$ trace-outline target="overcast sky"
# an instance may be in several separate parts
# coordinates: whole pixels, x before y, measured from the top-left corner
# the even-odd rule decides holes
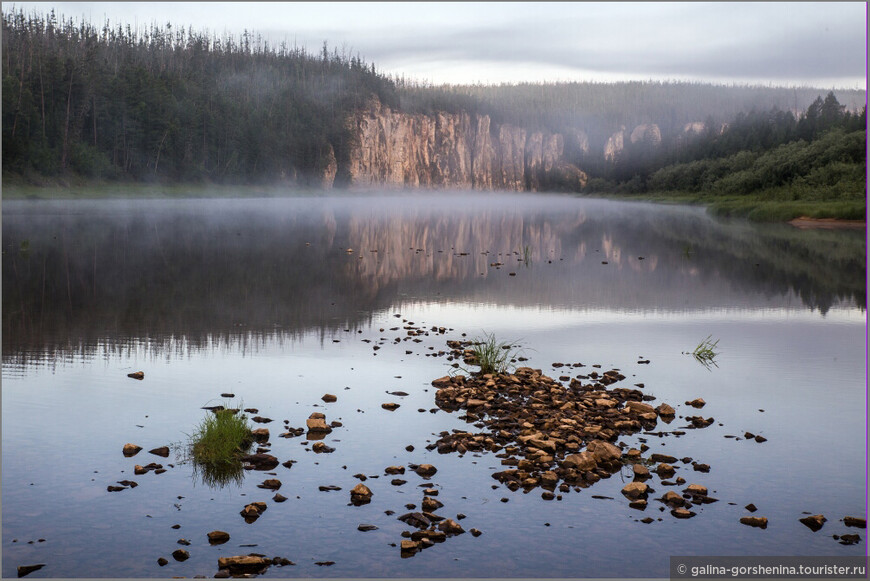
[[[865,2],[684,3],[484,2],[405,2],[298,2],[136,2],[4,2],[4,12],[14,6],[46,12],[52,8],[68,17],[143,25],[169,22],[221,34],[253,30],[275,42],[288,41],[318,53],[323,42],[361,56],[381,71],[436,83],[552,81],[681,80],[866,89],[867,17]]]

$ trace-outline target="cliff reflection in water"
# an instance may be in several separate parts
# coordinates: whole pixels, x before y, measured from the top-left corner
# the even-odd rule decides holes
[[[99,341],[121,344],[129,340],[181,338],[193,345],[216,338],[281,334],[295,336],[316,329],[324,337],[335,330],[363,325],[380,309],[399,308],[407,301],[450,301],[622,311],[691,312],[723,307],[815,309],[822,314],[835,305],[864,308],[866,300],[865,231],[800,231],[789,226],[717,222],[699,209],[536,195],[437,195],[429,196],[237,200],[25,202],[3,204],[3,350],[6,361],[25,352],[73,352]]]

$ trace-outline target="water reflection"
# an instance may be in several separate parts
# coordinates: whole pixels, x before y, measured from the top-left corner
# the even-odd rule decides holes
[[[91,352],[100,341],[123,349],[129,341],[146,341],[162,349],[192,349],[277,336],[292,339],[317,328],[323,341],[333,331],[367,324],[374,312],[419,300],[623,311],[683,312],[723,307],[809,309],[824,314],[836,306],[864,308],[866,300],[866,247],[864,231],[805,231],[786,226],[714,221],[699,209],[542,196],[482,196],[440,195],[433,197],[385,197],[246,200],[6,202],[3,214],[3,349],[6,362],[35,353],[48,356]]]

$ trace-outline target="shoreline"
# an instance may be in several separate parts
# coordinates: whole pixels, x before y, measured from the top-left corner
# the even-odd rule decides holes
[[[369,193],[373,188],[348,187],[323,190],[310,186],[290,184],[228,184],[206,183],[194,184],[174,183],[170,184],[150,183],[107,182],[37,185],[13,182],[2,187],[2,198],[11,201],[34,200],[182,199],[231,198],[269,198],[331,195],[344,196]],[[704,206],[709,214],[744,219],[753,222],[786,223],[801,229],[855,229],[866,228],[866,219],[854,219],[859,208],[851,201],[831,200],[812,202],[777,202],[759,199],[749,200],[690,195],[680,192],[637,195],[629,195],[600,192],[595,193],[531,191],[514,192],[503,191],[503,193],[522,194],[562,195],[589,198],[698,206]],[[450,189],[420,188],[384,188],[392,194],[455,191]],[[481,194],[502,193],[500,190],[472,190]],[[862,214],[866,217],[866,204]]]
[[[802,216],[791,220],[787,223],[799,229],[866,229],[866,220],[853,220],[834,218],[814,218],[806,216]]]

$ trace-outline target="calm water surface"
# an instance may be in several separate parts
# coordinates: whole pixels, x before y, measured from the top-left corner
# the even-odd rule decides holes
[[[699,209],[537,195],[458,194],[235,200],[12,202],[3,203],[2,576],[14,577],[18,565],[46,563],[29,577],[126,577],[213,576],[218,557],[252,552],[289,558],[297,565],[269,568],[266,577],[666,577],[672,555],[866,555],[865,531],[845,528],[841,518],[867,514],[866,261],[865,231],[801,231],[788,226],[716,221]],[[699,414],[683,402],[702,396],[714,425],[679,436],[636,433],[618,442],[708,463],[709,474],[678,462],[677,476],[708,487],[719,502],[696,507],[697,517],[677,521],[653,499],[670,489],[655,476],[648,509],[632,510],[619,491],[631,477],[620,474],[552,501],[501,486],[490,474],[504,468],[493,454],[440,455],[425,448],[444,430],[476,428],[435,407],[432,380],[454,370],[443,355],[447,340],[477,337],[486,332],[522,344],[526,363],[554,377],[578,374],[578,368],[553,368],[556,361],[617,368],[628,377],[617,387],[643,383],[643,391],[677,408],[676,430],[682,416]],[[223,392],[271,419],[271,454],[297,463],[270,476],[253,470],[223,487],[209,485],[185,458],[184,445],[209,406],[226,403]],[[422,484],[439,489],[440,513],[484,534],[462,534],[403,560],[397,547],[407,526],[395,518],[422,500]],[[285,422],[297,428],[315,410],[343,423],[324,439],[336,452],[316,455],[306,437],[280,438]],[[406,471],[404,486],[391,485],[385,466],[432,463],[439,471],[429,480]],[[708,335],[719,340],[716,366],[708,369],[686,354]],[[369,475],[372,503],[356,508],[347,502],[357,474]],[[766,531],[739,524],[749,502],[771,521]],[[239,510],[258,499],[270,506],[254,524],[245,524]],[[265,478],[279,478],[286,503],[273,503],[271,492],[257,487]],[[816,534],[797,521],[808,512],[829,518]],[[166,473],[133,476],[134,464],[164,463]],[[229,543],[210,547],[205,534],[218,528],[231,534]],[[858,545],[840,546],[831,534],[861,533]],[[184,538],[190,559],[179,563],[170,556]],[[127,441],[146,448],[132,459],[120,454]],[[175,446],[166,460],[146,452],[162,444]],[[106,487],[128,478],[139,485],[111,493]],[[741,438],[746,430],[766,437],[763,444]],[[142,382],[125,377],[136,369],[146,372]],[[380,407],[392,400],[402,406],[392,413]],[[339,396],[334,404],[320,400],[325,392]],[[321,485],[338,485],[342,491],[320,492]],[[360,523],[377,525],[378,530],[359,532]],[[410,336],[408,326],[428,332]]]

